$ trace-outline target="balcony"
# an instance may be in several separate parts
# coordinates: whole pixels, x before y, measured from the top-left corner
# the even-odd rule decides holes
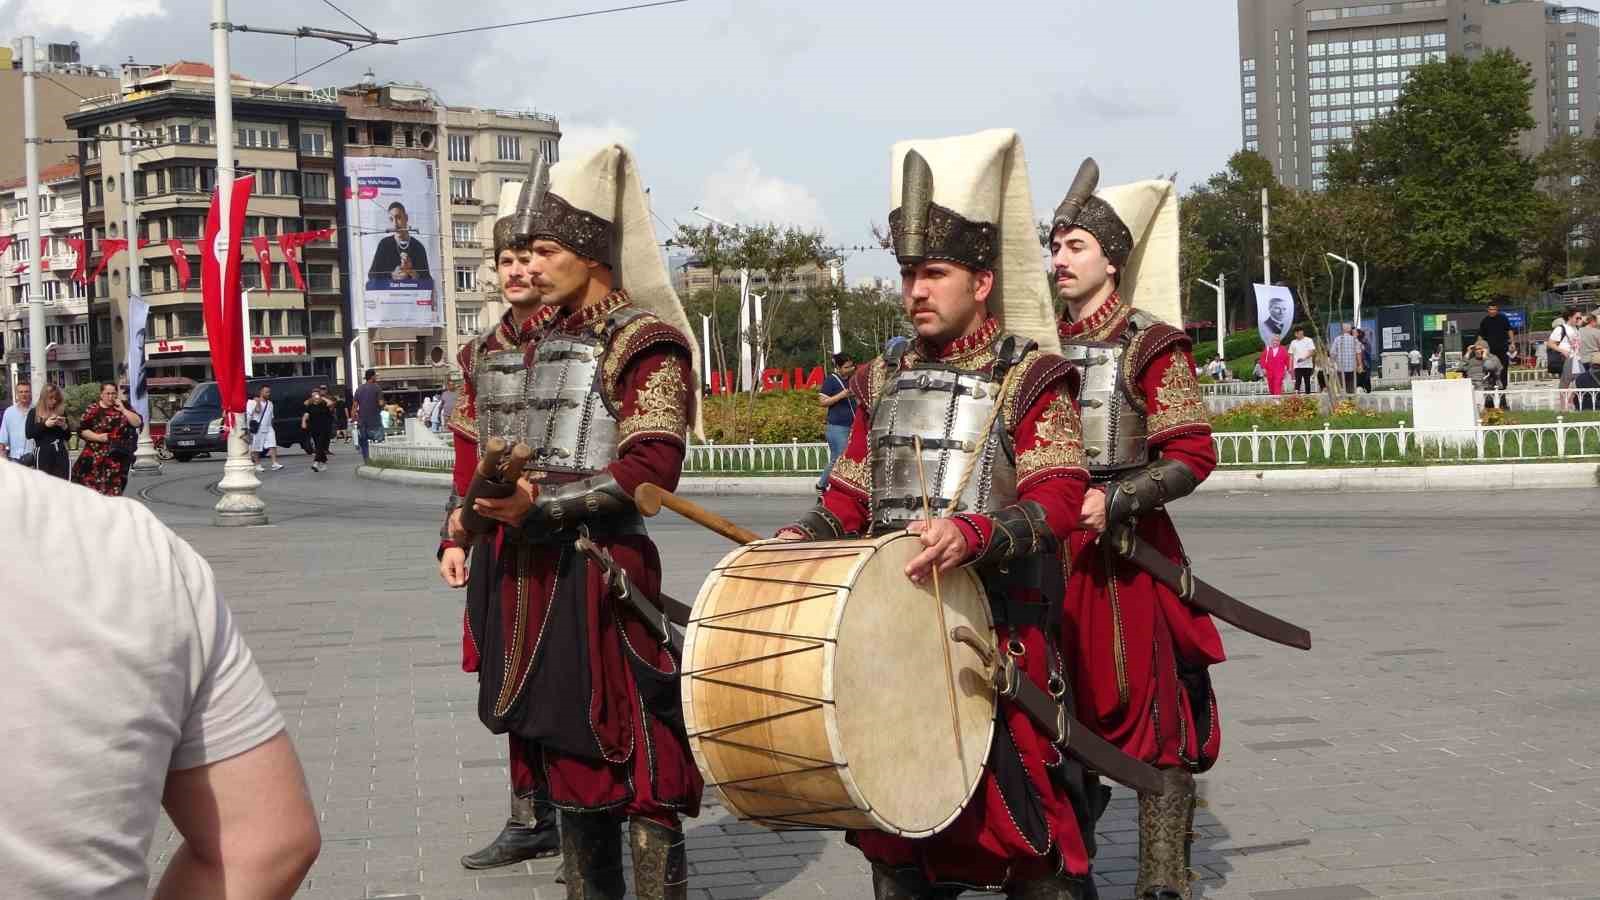
[[[457,197],[451,196],[451,204],[458,206],[481,206],[483,201],[476,198],[468,197]]]
[[[452,241],[454,249],[481,249],[483,246],[483,242],[475,239],[469,240],[463,240],[457,239]]]

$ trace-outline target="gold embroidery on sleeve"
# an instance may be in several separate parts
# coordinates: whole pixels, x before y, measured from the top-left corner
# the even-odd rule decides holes
[[[619,426],[620,442],[646,433],[668,435],[681,439],[686,432],[687,388],[677,360],[669,360],[648,376],[643,387],[637,394],[634,412],[622,420]]]
[[[1041,414],[1035,426],[1035,445],[1019,454],[1017,464],[1019,480],[1043,470],[1054,468],[1083,468],[1086,464],[1078,415],[1065,393],[1057,395]]]
[[[1149,418],[1149,433],[1154,435],[1176,427],[1195,424],[1208,424],[1208,418],[1202,395],[1195,377],[1182,357],[1178,356],[1169,363],[1155,397],[1155,408]]]

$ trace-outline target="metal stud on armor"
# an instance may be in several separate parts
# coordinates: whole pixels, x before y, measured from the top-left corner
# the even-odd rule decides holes
[[[996,374],[923,364],[914,369],[898,369],[887,381],[873,415],[869,439],[873,454],[871,512],[874,532],[895,530],[923,517],[915,444],[921,438],[929,499],[934,511],[988,512],[1017,502],[1017,476],[1014,455],[1008,448],[1003,417],[992,415],[1000,397],[1005,368],[996,366]],[[960,497],[953,496],[975,456],[975,469]]]
[[[1125,374],[1128,345],[1126,341],[1114,342],[1064,342],[1062,356],[1081,367],[1082,386],[1079,394],[1085,452],[1088,467],[1095,480],[1103,480],[1123,470],[1145,466],[1149,460],[1147,417],[1134,402]]]

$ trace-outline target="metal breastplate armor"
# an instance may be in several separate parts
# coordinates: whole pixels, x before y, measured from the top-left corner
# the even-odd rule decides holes
[[[602,372],[609,336],[643,312],[627,309],[613,315],[599,335],[588,329],[579,334],[551,333],[539,339],[532,366],[524,366],[522,350],[496,352],[483,356],[477,376],[481,437],[499,437],[528,444],[535,452],[528,466],[533,469],[583,477],[600,471],[618,458],[619,420],[605,395]]]
[[[914,369],[898,369],[890,376],[874,410],[869,435],[872,458],[871,529],[875,534],[894,530],[923,517],[923,487],[919,476],[914,443],[921,437],[928,498],[935,513],[953,507],[955,512],[986,512],[1017,502],[1017,478],[1015,460],[1002,416],[995,416],[991,431],[983,433],[998,400],[1002,381],[986,373],[967,372],[944,366],[920,366]],[[960,498],[953,496],[969,464],[976,467]]]
[[[1127,338],[1133,332],[1127,331],[1122,340],[1111,342],[1079,342],[1063,343],[1062,356],[1079,366],[1083,378],[1080,392],[1081,420],[1087,466],[1094,481],[1106,480],[1125,470],[1144,467],[1149,461],[1147,417],[1134,402],[1124,374],[1124,363],[1129,349]]]

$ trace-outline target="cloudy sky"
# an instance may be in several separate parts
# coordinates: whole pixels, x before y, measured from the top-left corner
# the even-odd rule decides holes
[[[689,213],[696,204],[726,220],[790,222],[824,229],[839,246],[869,244],[871,223],[887,219],[890,145],[895,141],[1011,126],[1023,135],[1040,214],[1058,201],[1083,155],[1095,154],[1108,184],[1177,171],[1184,186],[1217,171],[1239,143],[1236,6],[1226,0],[709,0],[690,0],[672,6],[365,49],[302,77],[311,86],[349,85],[370,67],[379,80],[424,82],[450,104],[538,109],[561,117],[564,155],[609,139],[634,148],[662,219],[700,222]],[[0,37],[33,32],[41,41],[79,41],[85,62],[210,60],[207,0],[0,0]],[[638,0],[440,3],[415,0],[332,0],[382,36],[405,36],[625,5]],[[323,42],[235,33],[231,44],[235,70],[258,80],[285,79],[340,49]],[[269,27],[353,27],[322,0],[232,1],[229,17],[237,23]],[[883,251],[865,251],[846,261],[849,276],[890,274],[893,262]]]

